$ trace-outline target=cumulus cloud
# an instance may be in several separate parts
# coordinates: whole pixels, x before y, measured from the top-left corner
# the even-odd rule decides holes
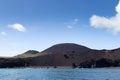
[[[109,31],[113,32],[115,34],[119,32],[120,32],[120,0],[118,4],[115,8],[116,12],[117,12],[115,16],[109,17],[100,16],[94,15],[90,18],[90,22],[91,26],[95,27],[96,28],[105,28]]]
[[[22,24],[16,23],[15,24],[9,25],[7,25],[11,28],[21,32],[25,32],[26,30],[26,29]]]
[[[78,20],[79,19],[74,19],[71,23],[67,25],[67,28],[71,28],[69,29],[73,28],[73,26],[77,24]]]
[[[0,35],[3,35],[4,36],[8,34],[5,32],[0,32]]]

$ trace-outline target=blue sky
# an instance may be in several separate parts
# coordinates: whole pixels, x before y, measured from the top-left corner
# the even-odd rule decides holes
[[[119,20],[120,7],[119,6],[117,7],[119,0],[0,0],[0,52],[0,56],[11,56],[19,54],[24,52],[30,49],[35,50],[41,51],[55,44],[62,43],[75,43],[96,49],[112,49],[120,47],[120,37]]]

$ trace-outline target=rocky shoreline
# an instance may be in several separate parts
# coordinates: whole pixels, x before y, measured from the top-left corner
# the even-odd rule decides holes
[[[68,66],[63,66],[65,65],[62,66],[61,64],[61,66],[53,64],[54,65],[46,65],[48,66],[44,65],[33,65],[28,61],[31,59],[27,58],[29,59],[19,58],[8,58],[10,59],[4,58],[0,58],[0,68],[96,68],[111,67],[120,67],[120,60],[115,60],[115,61],[108,59],[103,59],[105,58],[96,61],[92,60],[87,61],[83,62],[78,65],[79,64],[72,63],[72,64]]]

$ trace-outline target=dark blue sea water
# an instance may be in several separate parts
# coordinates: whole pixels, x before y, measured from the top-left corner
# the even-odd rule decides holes
[[[120,68],[102,68],[98,69],[100,68],[92,69],[78,69],[62,68],[55,68],[57,69],[51,68],[48,69],[44,68],[37,68],[35,69],[29,68],[25,69],[0,69],[0,80],[120,80]]]

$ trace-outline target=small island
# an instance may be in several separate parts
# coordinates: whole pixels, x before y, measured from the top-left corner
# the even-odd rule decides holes
[[[11,57],[7,58],[5,57],[1,57],[0,60],[0,68],[24,68],[33,67],[31,68],[40,67],[44,67],[48,68],[51,67],[55,68],[59,67],[63,67],[80,68],[94,68],[111,67],[119,67],[120,65],[120,48],[111,50],[99,50],[91,49],[87,47],[80,45],[72,43],[61,43],[63,44],[58,44],[54,45],[47,49],[41,52],[33,50],[30,50],[24,53]]]

